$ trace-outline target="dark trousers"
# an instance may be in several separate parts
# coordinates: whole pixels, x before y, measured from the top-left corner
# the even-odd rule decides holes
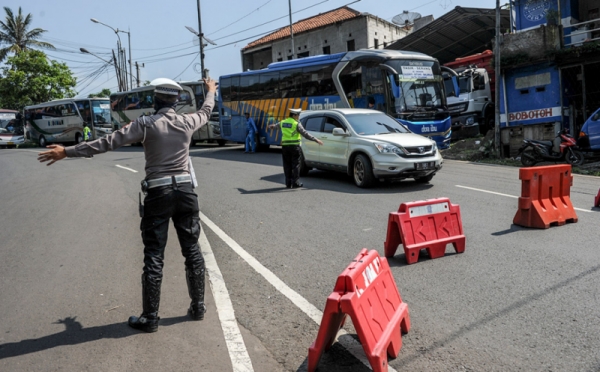
[[[204,270],[205,265],[203,257],[199,249],[198,240],[201,229],[197,196],[194,192],[190,183],[173,186],[166,186],[149,189],[144,201],[144,216],[141,222],[142,237],[144,245],[144,274],[156,279],[162,278],[164,255],[165,247],[167,243],[169,220],[172,219],[178,236],[182,254],[185,258],[186,269],[194,271]]]
[[[285,177],[286,187],[290,187],[294,184],[299,180],[301,150],[299,145],[286,145],[282,147],[282,153],[283,165]]]

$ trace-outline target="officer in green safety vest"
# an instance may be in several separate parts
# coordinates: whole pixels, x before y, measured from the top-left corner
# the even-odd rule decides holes
[[[279,128],[282,132],[282,138],[281,142],[282,150],[282,155],[286,186],[288,188],[298,188],[304,185],[299,182],[300,164],[301,151],[300,146],[302,136],[309,140],[316,142],[320,145],[324,143],[307,132],[298,120],[300,114],[302,109],[289,109],[290,113],[289,117],[281,122],[269,125],[269,129]]]

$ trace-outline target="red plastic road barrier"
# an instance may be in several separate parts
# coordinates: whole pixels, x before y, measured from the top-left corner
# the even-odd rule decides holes
[[[600,190],[599,188],[598,194],[595,198],[595,202],[594,206],[596,207],[600,207]]]
[[[522,191],[518,203],[518,210],[514,218],[513,223],[524,227],[549,228],[551,224],[563,225],[567,222],[577,222],[578,218],[570,199],[570,188],[574,179],[571,173],[571,165],[558,165],[524,168],[520,168],[519,177],[522,181]]]
[[[444,256],[447,244],[452,243],[456,253],[463,253],[465,249],[466,239],[463,231],[459,205],[452,205],[447,197],[406,203],[401,204],[398,211],[389,213],[387,235],[384,245],[385,256],[389,258],[395,255],[399,244],[403,244],[407,264],[417,263],[420,249],[426,249],[431,259]]]
[[[350,316],[371,366],[374,372],[384,372],[388,371],[387,355],[396,358],[402,346],[401,331],[406,334],[410,328],[410,322],[407,303],[403,303],[386,259],[379,256],[376,250],[362,249],[360,253],[346,269],[341,273],[336,282],[334,292],[328,297],[316,341],[309,347],[308,364],[308,372],[313,372],[317,367],[323,351],[331,347],[339,330],[343,326],[346,316]]]

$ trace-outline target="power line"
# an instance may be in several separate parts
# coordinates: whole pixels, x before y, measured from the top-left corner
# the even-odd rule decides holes
[[[178,78],[189,68],[199,55],[200,54],[198,51],[197,56],[194,56],[194,57],[190,63],[180,74],[173,78],[173,80],[176,80]]]
[[[227,25],[215,31],[210,34],[208,34],[208,36],[212,35],[232,25],[249,16],[253,13],[256,12],[266,5],[270,3],[273,0],[268,0],[268,1],[251,12],[242,17]]]

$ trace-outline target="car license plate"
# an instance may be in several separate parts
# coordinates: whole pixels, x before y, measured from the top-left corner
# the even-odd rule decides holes
[[[14,145],[14,142],[7,142],[7,145]]]
[[[422,162],[420,163],[415,163],[415,169],[418,170],[426,170],[435,168],[435,162]]]

